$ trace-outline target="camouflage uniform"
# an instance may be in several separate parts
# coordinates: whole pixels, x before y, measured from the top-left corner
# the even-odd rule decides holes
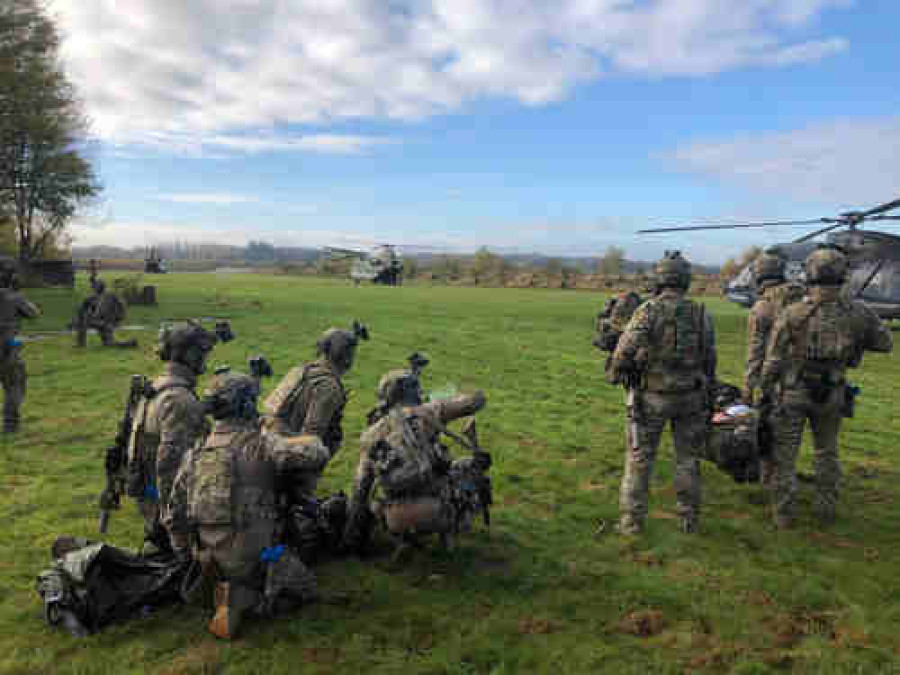
[[[16,335],[20,318],[34,318],[40,315],[40,310],[22,295],[10,288],[0,288],[0,380],[4,393],[4,405],[3,410],[4,432],[15,432],[19,424],[19,410],[25,396],[27,383],[27,375],[25,363],[21,356],[21,345]]]
[[[629,384],[629,426],[634,425],[635,432],[627,434],[626,464],[620,494],[620,530],[624,533],[636,533],[642,529],[648,512],[649,482],[662,431],[667,421],[671,421],[676,458],[675,483],[679,512],[684,530],[690,532],[696,529],[701,499],[701,489],[698,459],[703,454],[708,416],[706,385],[714,380],[716,356],[713,324],[704,307],[685,298],[684,294],[690,283],[690,265],[678,253],[670,254],[656,265],[659,294],[639,307],[620,339],[611,364],[612,380]]]
[[[467,528],[473,511],[467,501],[480,499],[477,495],[464,494],[464,482],[478,483],[490,465],[490,456],[480,449],[470,457],[455,461],[441,442],[440,434],[448,422],[473,414],[485,406],[486,398],[482,391],[450,400],[422,404],[418,391],[418,378],[407,371],[390,371],[379,384],[379,397],[385,404],[384,414],[365,431],[361,438],[360,457],[353,486],[344,541],[350,550],[361,550],[369,538],[374,517],[381,520],[389,533],[402,539],[417,534],[438,533],[449,546],[454,535]],[[377,485],[381,499],[372,498]]]
[[[770,337],[778,315],[789,305],[802,299],[804,292],[802,285],[784,280],[784,260],[776,253],[767,251],[754,262],[754,271],[760,290],[759,298],[751,310],[748,321],[748,350],[743,397],[748,404],[754,404],[754,391],[761,387],[762,370]],[[758,406],[760,417],[759,446],[761,470],[761,482],[770,488],[775,474],[775,443],[772,417],[775,405],[775,391],[768,389],[763,391]]]
[[[831,248],[823,248],[812,252],[806,262],[807,281],[811,287],[805,301],[790,306],[776,323],[763,368],[762,388],[779,385],[779,396],[775,419],[777,464],[776,471],[774,517],[778,527],[791,527],[796,505],[797,482],[795,467],[805,423],[808,418],[814,434],[816,486],[815,511],[821,522],[826,525],[834,520],[839,492],[840,470],[837,441],[847,395],[846,369],[860,366],[864,351],[891,352],[892,334],[863,302],[842,298],[841,287],[847,272],[847,259],[841,252]]]
[[[76,334],[75,346],[80,347],[86,347],[87,331],[91,328],[98,330],[103,346],[125,347],[129,348],[138,346],[136,340],[116,341],[114,335],[115,328],[125,319],[125,307],[122,301],[114,294],[106,291],[104,281],[97,279],[92,279],[91,284],[94,291],[94,295],[86,299],[79,308],[73,323]]]
[[[193,552],[206,574],[216,580],[216,613],[208,629],[219,637],[230,639],[235,636],[243,615],[249,612],[268,614],[291,605],[310,601],[316,597],[315,577],[294,552],[282,544],[287,523],[281,505],[281,491],[285,485],[319,472],[329,459],[329,451],[316,436],[262,432],[256,416],[257,381],[245,375],[227,373],[217,375],[204,400],[209,402],[216,424],[203,445],[191,451],[179,472],[165,520],[177,541],[193,540]]]
[[[205,371],[205,359],[217,340],[215,336],[195,323],[164,330],[161,336],[160,356],[166,363],[164,374],[154,380],[151,386],[152,396],[141,401],[135,414],[135,423],[128,449],[129,495],[136,499],[145,522],[145,539],[158,548],[184,548],[185,543],[172,541],[160,523],[160,512],[170,498],[174,479],[185,454],[207,432],[203,407],[195,392],[198,375]]]

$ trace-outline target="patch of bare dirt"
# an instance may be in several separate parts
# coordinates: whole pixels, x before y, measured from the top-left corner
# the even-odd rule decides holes
[[[555,627],[551,621],[546,619],[541,619],[534,617],[525,617],[520,620],[518,628],[520,634],[526,635],[543,634],[549,634],[555,632]]]
[[[618,623],[619,631],[640,637],[649,637],[660,634],[666,625],[666,620],[662,612],[658,610],[641,610],[627,613]]]

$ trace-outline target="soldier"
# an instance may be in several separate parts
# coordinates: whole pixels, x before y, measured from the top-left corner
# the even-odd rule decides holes
[[[357,551],[365,549],[375,517],[383,522],[388,532],[407,544],[418,534],[438,533],[447,547],[452,547],[454,534],[467,529],[474,514],[481,511],[487,520],[487,509],[490,504],[490,483],[485,473],[491,465],[490,455],[479,448],[472,426],[466,443],[473,451],[473,457],[455,461],[439,438],[448,422],[473,414],[485,406],[486,399],[483,391],[449,400],[423,404],[417,372],[395,369],[381,379],[378,389],[379,408],[370,417],[371,426],[362,434],[360,457],[352,492],[344,541],[346,548]],[[380,488],[381,500],[372,499],[376,484]]]
[[[20,416],[19,410],[25,396],[27,383],[27,375],[25,363],[21,356],[22,343],[16,336],[20,318],[34,318],[40,315],[40,310],[16,290],[15,275],[11,271],[3,274],[0,287],[0,381],[4,390],[3,429],[4,433],[13,433],[18,429]]]
[[[126,312],[125,305],[115,294],[106,291],[104,280],[91,276],[91,284],[94,294],[83,302],[79,308],[72,325],[76,333],[75,347],[86,347],[87,329],[92,328],[97,330],[101,338],[102,344],[107,347],[112,346],[126,348],[132,348],[137,346],[137,341],[133,339],[125,341],[116,341],[114,335],[115,328],[124,320]]]
[[[179,472],[166,516],[166,522],[179,546],[193,538],[193,557],[200,562],[205,575],[215,580],[215,614],[209,625],[210,632],[223,639],[235,638],[243,617],[249,614],[266,615],[316,599],[315,577],[295,553],[284,545],[285,517],[280,505],[280,489],[322,469],[330,457],[329,451],[316,436],[262,432],[257,416],[258,380],[240,373],[218,372],[205,395],[204,404],[215,420],[214,428],[202,446],[191,451]]]
[[[596,321],[596,334],[592,344],[603,351],[614,352],[619,338],[633,315],[642,302],[641,298],[636,292],[628,291],[610,299],[602,312],[598,314]]]
[[[619,531],[626,535],[642,531],[648,511],[649,482],[662,431],[667,421],[671,421],[676,458],[675,483],[679,514],[684,532],[691,533],[697,530],[701,496],[698,458],[702,455],[708,418],[707,387],[715,378],[716,354],[713,324],[703,306],[684,297],[691,280],[691,265],[677,252],[668,252],[655,268],[658,294],[639,308],[619,340],[611,365],[612,380],[628,387],[629,432],[625,471],[621,487]]]
[[[331,328],[322,335],[317,344],[318,360],[292,369],[265,401],[266,410],[273,416],[272,426],[276,431],[317,435],[329,449],[333,457],[339,449],[342,441],[342,415],[348,398],[341,379],[352,366],[359,339],[368,340],[368,329],[355,321],[353,331]]]
[[[763,363],[771,334],[778,316],[787,306],[802,299],[805,289],[799,284],[785,280],[785,261],[776,250],[767,250],[754,261],[754,271],[759,292],[758,299],[751,310],[748,322],[748,350],[743,397],[747,404],[754,405],[754,391],[760,388]],[[775,391],[763,389],[758,409],[760,414],[759,444],[761,483],[771,489],[775,471],[775,442],[772,418],[775,405]]]
[[[205,372],[207,357],[217,341],[216,335],[206,330],[198,323],[190,322],[163,329],[160,333],[159,357],[166,364],[164,374],[154,380],[150,388],[149,396],[142,399],[135,414],[135,422],[128,448],[128,495],[136,499],[145,522],[145,552],[155,549],[185,548],[187,543],[170,541],[169,535],[160,524],[160,509],[168,502],[175,476],[185,454],[203,435],[206,429],[203,408],[195,392],[197,377]]]
[[[888,353],[892,350],[892,336],[880,320],[863,302],[842,297],[841,286],[846,279],[848,264],[845,254],[834,247],[822,247],[809,255],[806,261],[806,279],[810,288],[805,300],[788,307],[776,323],[762,371],[762,388],[780,387],[775,419],[776,447],[776,465],[774,519],[777,527],[786,528],[792,525],[795,513],[797,484],[795,467],[805,421],[809,419],[814,434],[816,481],[815,512],[823,526],[832,523],[836,516],[840,474],[837,440],[841,422],[852,394],[845,378],[846,369],[858,367],[866,350]]]

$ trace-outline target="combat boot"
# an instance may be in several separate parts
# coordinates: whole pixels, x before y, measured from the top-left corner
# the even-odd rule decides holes
[[[209,624],[208,629],[213,635],[222,639],[229,640],[236,638],[242,621],[247,611],[255,608],[259,603],[259,597],[257,593],[241,585],[230,582],[217,582],[215,589],[215,614]]]
[[[75,347],[80,348],[85,348],[87,344],[87,332],[82,330],[76,330]]]

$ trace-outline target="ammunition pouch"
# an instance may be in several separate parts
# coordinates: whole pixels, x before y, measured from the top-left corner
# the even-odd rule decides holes
[[[819,366],[808,363],[801,374],[800,381],[812,401],[818,405],[824,404],[829,398],[835,389],[845,385],[844,378],[836,368]]]

